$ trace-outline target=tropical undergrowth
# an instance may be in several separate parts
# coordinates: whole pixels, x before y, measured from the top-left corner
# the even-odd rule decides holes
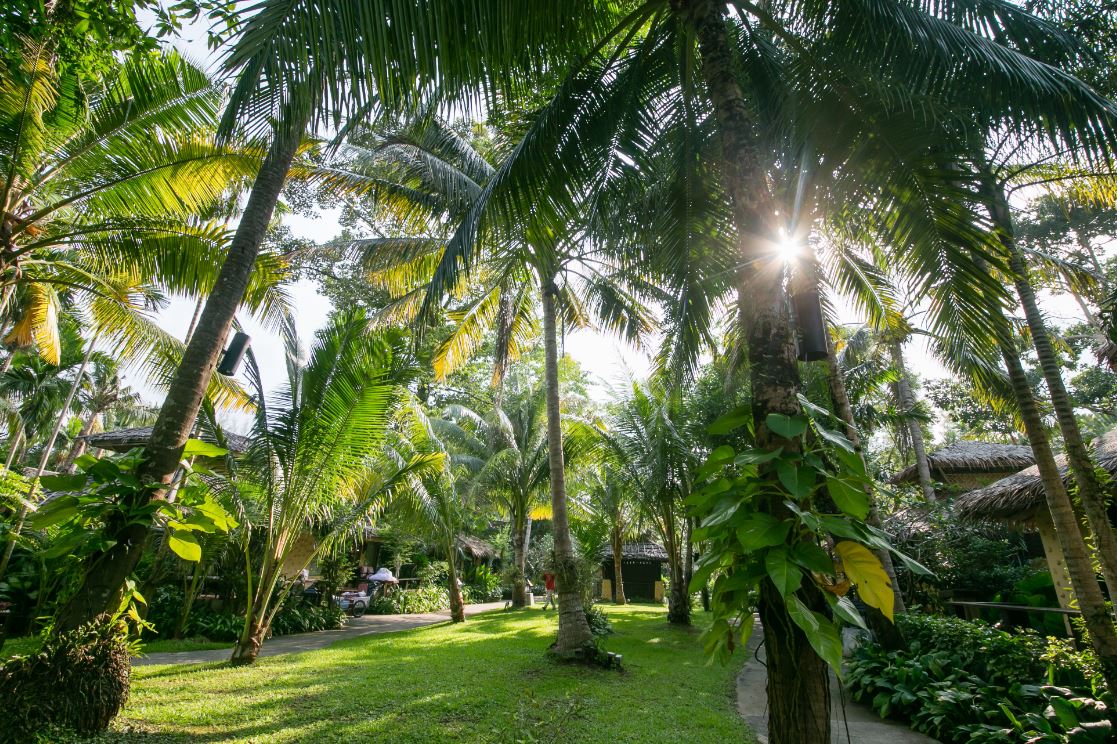
[[[850,663],[846,681],[855,699],[867,703],[882,716],[907,721],[912,728],[949,744],[1023,741],[1046,744],[1108,742],[1114,736],[1109,698],[1091,651],[1076,651],[1067,640],[1043,637],[1031,631],[1010,634],[987,625],[958,619],[909,614],[896,618],[908,644],[900,650],[888,651],[872,643],[859,649]]]

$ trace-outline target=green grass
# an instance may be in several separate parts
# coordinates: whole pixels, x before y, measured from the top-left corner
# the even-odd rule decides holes
[[[375,741],[399,743],[460,742],[553,742],[565,744],[660,742],[727,744],[754,741],[734,709],[734,679],[742,657],[731,667],[708,665],[699,641],[699,630],[669,627],[662,608],[646,606],[606,608],[616,632],[606,640],[609,650],[624,654],[624,673],[553,662],[543,654],[555,631],[556,614],[531,609],[478,616],[459,626],[446,625],[343,641],[323,650],[265,658],[249,669],[218,664],[137,667],[134,671],[130,703],[101,742],[330,742]]]
[[[140,654],[217,649],[231,649],[233,644],[229,642],[212,642],[205,639],[156,639],[143,642],[140,648]],[[24,655],[33,653],[39,649],[42,641],[36,636],[8,639],[0,651],[0,660],[6,659],[16,655]]]

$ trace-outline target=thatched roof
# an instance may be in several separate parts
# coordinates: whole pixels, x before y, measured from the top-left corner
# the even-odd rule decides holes
[[[1021,523],[1030,521],[1038,509],[1045,505],[1046,500],[1038,468],[1034,466],[961,496],[955,502],[957,513],[962,519],[1002,521]],[[1095,440],[1095,454],[1099,465],[1113,475],[1117,475],[1117,428],[1107,432]],[[1060,455],[1056,458],[1061,478],[1069,486],[1070,476],[1066,455]]]
[[[661,545],[651,542],[639,542],[637,543],[625,543],[623,547],[623,559],[656,562],[668,562],[668,555],[666,551]],[[603,551],[603,559],[613,560],[614,553],[611,545],[606,545]]]
[[[466,555],[470,556],[474,560],[489,560],[497,557],[498,553],[494,546],[487,542],[479,538],[467,535],[458,535],[456,539],[456,543],[459,550]]]
[[[125,452],[136,447],[145,446],[150,438],[152,431],[152,426],[120,429],[88,435],[84,437],[90,447],[110,450],[117,452]],[[229,449],[234,453],[239,454],[248,450],[249,442],[248,438],[237,434],[226,432],[225,435]],[[207,432],[199,437],[204,441],[216,444],[215,438]]]
[[[942,481],[946,475],[968,473],[994,473],[1011,472],[1033,465],[1035,461],[1030,446],[991,443],[967,440],[958,442],[929,454],[928,459],[932,477]],[[912,465],[893,475],[890,479],[891,483],[917,482],[918,478],[916,466]]]

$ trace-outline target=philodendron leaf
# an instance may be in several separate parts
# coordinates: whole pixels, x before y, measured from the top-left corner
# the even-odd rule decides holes
[[[783,544],[790,528],[790,523],[776,518],[768,514],[758,512],[746,516],[736,531],[737,536],[743,550],[749,552],[763,548]]]
[[[180,557],[187,561],[194,562],[200,561],[201,557],[201,547],[196,537],[190,532],[176,530],[171,532],[168,537],[168,547]]]
[[[802,631],[815,651],[834,671],[837,676],[841,677],[842,646],[838,630],[826,617],[807,608],[798,597],[791,596],[786,598],[788,612],[792,620]]]
[[[868,516],[870,504],[868,494],[859,484],[834,476],[826,477],[827,490],[834,502],[842,512],[862,521]]]
[[[796,416],[788,416],[784,414],[776,413],[770,413],[766,418],[767,427],[774,433],[786,439],[792,439],[801,435],[805,432],[807,425],[807,421],[804,417]]]
[[[776,464],[777,475],[780,482],[796,499],[803,499],[810,495],[816,481],[816,470],[803,466],[793,460],[787,459],[781,459]]]
[[[841,541],[836,544],[835,549],[841,559],[845,574],[856,587],[859,595],[865,603],[880,610],[890,621],[894,621],[893,614],[894,594],[889,578],[880,562],[872,552],[861,544],[849,541]]]
[[[184,458],[195,456],[210,457],[222,457],[228,453],[227,449],[196,439],[189,439],[183,449],[182,456]]]
[[[802,571],[790,559],[786,548],[780,547],[768,551],[765,555],[765,568],[770,578],[782,596],[786,597],[798,590],[801,585],[803,576]]]

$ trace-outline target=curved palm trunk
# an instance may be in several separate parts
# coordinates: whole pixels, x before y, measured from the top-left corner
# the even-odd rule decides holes
[[[627,604],[627,599],[624,592],[623,573],[623,551],[624,541],[622,531],[618,525],[613,527],[611,538],[611,543],[613,551],[614,569],[614,600],[616,604],[621,605]]]
[[[10,470],[13,463],[18,461],[22,455],[22,447],[24,439],[24,434],[22,426],[16,432],[15,436],[10,443],[9,450],[5,464],[5,470]],[[17,451],[20,451],[19,455],[17,457]]]
[[[558,632],[554,650],[560,654],[574,654],[592,643],[592,635],[584,611],[577,581],[577,568],[566,510],[566,497],[558,373],[558,359],[555,296],[557,291],[553,276],[542,277],[542,293],[544,345],[549,474],[554,540],[554,559],[559,611]]]
[[[1015,287],[1022,306],[1063,439],[1070,468],[1073,473],[1078,495],[1094,540],[1102,573],[1111,597],[1117,597],[1117,539],[1107,513],[1105,491],[1100,480],[1097,468],[1084,441],[1060,371],[1060,366],[1028,275],[1028,269],[1024,256],[1015,240],[1010,208],[1002,187],[994,184],[991,174],[986,173],[986,180],[990,209],[1002,244],[1008,253]]]
[[[1003,357],[1043,484],[1048,506],[1058,541],[1065,558],[1067,571],[1093,648],[1097,656],[1107,687],[1117,690],[1117,630],[1108,611],[1070,498],[1063,483],[1029,383],[1002,317],[998,336]]]
[[[735,67],[725,23],[725,4],[716,0],[673,0],[672,7],[683,14],[696,35],[707,91],[712,101],[722,146],[722,177],[732,204],[743,270],[740,279],[740,319],[748,347],[755,428],[759,447],[797,447],[797,442],[777,440],[766,427],[768,413],[799,414],[798,394],[799,380],[794,338],[787,313],[788,299],[781,275],[761,253],[752,236],[763,233],[767,198],[765,180],[758,159],[758,148],[753,140],[754,122],[734,73]],[[776,587],[767,579],[761,585],[759,612],[764,627],[768,669],[769,735],[770,744],[830,744],[829,670],[791,619]],[[778,499],[762,506],[777,519],[790,515]],[[823,599],[811,600],[816,607]]]
[[[91,339],[73,382],[53,427],[51,435],[45,445],[27,494],[28,500],[34,499],[39,481],[46,469],[55,444],[66,419],[69,410],[80,386],[93,352],[93,346],[100,332]],[[20,510],[15,523],[7,541],[0,562],[0,580],[2,580],[12,557],[17,537],[21,534],[29,508],[25,504]]]
[[[264,239],[277,201],[309,118],[309,111],[299,111],[275,137],[258,174],[226,258],[169,389],[145,451],[144,477],[147,481],[167,484],[177,468],[182,449],[188,439],[235,314],[245,294],[260,246]],[[139,562],[151,531],[151,523],[132,523],[113,526],[109,534],[114,541],[113,547],[93,557],[88,563],[80,585],[58,614],[55,630],[61,632],[74,629],[104,612],[116,610],[127,578]],[[162,492],[141,496],[141,506],[154,498],[162,498]]]
[[[672,514],[668,514],[665,522],[666,528],[664,537],[669,559],[668,564],[671,584],[668,599],[668,621],[673,624],[690,625],[690,598],[686,580],[683,560],[678,531],[675,527],[675,521]]]
[[[906,417],[906,424],[912,443],[912,448],[915,456],[918,479],[925,500],[932,502],[937,501],[920,423],[910,417],[916,406],[904,358],[901,340],[895,340],[889,344],[891,356],[899,376],[896,386],[901,411]]]

